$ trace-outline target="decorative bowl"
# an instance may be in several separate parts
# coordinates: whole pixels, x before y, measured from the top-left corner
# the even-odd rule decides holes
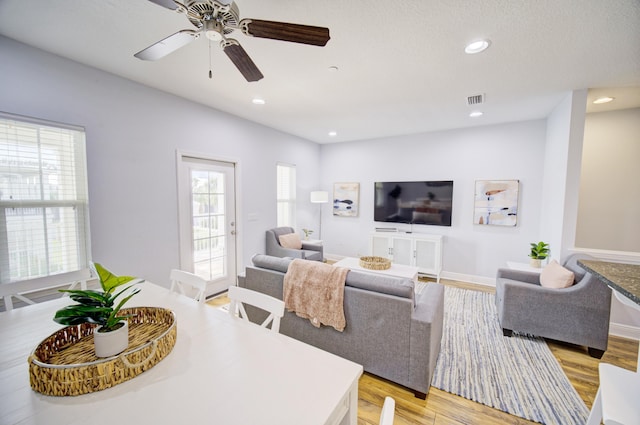
[[[366,269],[375,270],[388,270],[391,266],[391,261],[385,258],[376,256],[363,256],[365,257],[360,257],[359,262],[360,266]]]

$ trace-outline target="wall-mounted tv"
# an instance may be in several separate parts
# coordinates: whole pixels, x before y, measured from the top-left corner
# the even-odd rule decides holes
[[[376,182],[374,194],[374,221],[379,222],[406,223],[429,225],[451,226],[453,187],[453,181],[413,181],[409,182]]]

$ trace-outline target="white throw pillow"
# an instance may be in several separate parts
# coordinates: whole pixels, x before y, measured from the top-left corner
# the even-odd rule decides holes
[[[300,237],[297,233],[289,233],[291,234],[280,235],[279,238],[280,245],[285,248],[296,249],[302,249],[302,243]]]
[[[542,271],[540,275],[540,283],[543,287],[559,289],[569,287],[574,284],[575,276],[573,272],[560,265],[556,260],[552,260]]]

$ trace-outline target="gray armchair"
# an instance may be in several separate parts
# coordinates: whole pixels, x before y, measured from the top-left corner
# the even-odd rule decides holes
[[[608,346],[608,342],[611,296],[611,288],[576,264],[578,259],[594,259],[585,254],[573,254],[564,262],[564,267],[574,272],[576,283],[568,288],[558,289],[542,287],[539,282],[539,274],[535,273],[508,269],[499,269],[497,273],[495,299],[499,322],[505,336],[511,336],[513,331],[525,333],[588,347],[588,352],[592,357],[601,358]]]
[[[279,238],[280,235],[294,233],[294,229],[290,227],[277,227],[266,231],[266,254],[269,255],[279,257],[288,257],[319,261],[323,261],[323,247],[319,244],[313,244],[302,241],[302,249],[295,249],[285,248],[280,245]]]

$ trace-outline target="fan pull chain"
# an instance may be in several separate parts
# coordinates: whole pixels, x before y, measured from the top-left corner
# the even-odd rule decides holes
[[[211,40],[208,40],[209,50],[209,78],[212,79],[211,61]]]

